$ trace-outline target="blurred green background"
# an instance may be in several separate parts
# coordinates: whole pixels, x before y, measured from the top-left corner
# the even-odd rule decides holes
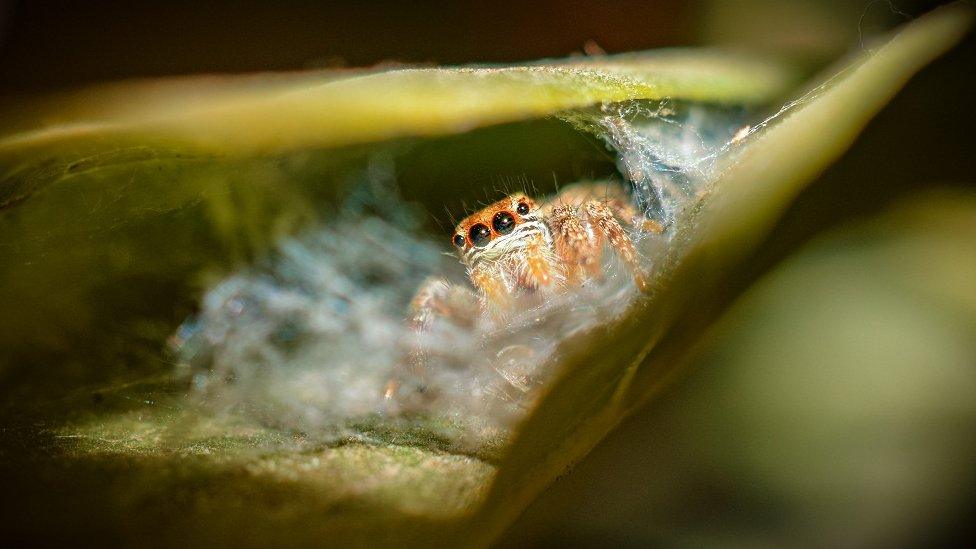
[[[976,541],[967,527],[974,517],[976,457],[976,340],[974,256],[976,252],[976,139],[972,138],[976,43],[971,33],[963,45],[925,70],[875,119],[854,147],[799,198],[756,256],[727,284],[730,297],[748,289],[713,330],[690,371],[666,396],[633,418],[539,500],[507,534],[505,544],[739,545],[943,546]],[[749,2],[496,3],[489,9],[475,2],[408,4],[202,2],[10,2],[0,3],[0,94],[15,98],[108,79],[200,73],[367,66],[382,63],[432,64],[514,62],[602,49],[610,53],[678,45],[717,44],[777,51],[811,67],[858,48],[861,40],[930,9],[938,2]]]

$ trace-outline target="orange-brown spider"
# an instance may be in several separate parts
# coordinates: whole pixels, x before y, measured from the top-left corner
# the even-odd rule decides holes
[[[618,187],[590,184],[578,184],[564,189],[550,200],[539,203],[523,193],[514,193],[459,221],[452,236],[452,242],[477,293],[439,278],[427,279],[412,300],[410,322],[413,330],[420,336],[428,330],[436,316],[447,317],[457,324],[472,325],[480,316],[498,318],[511,308],[514,297],[543,290],[563,290],[580,284],[585,280],[602,276],[602,258],[605,244],[613,249],[630,270],[637,286],[643,289],[646,283],[636,248],[622,225],[638,225],[639,229],[660,232],[661,226],[640,216]],[[414,374],[424,376],[424,353],[422,344],[411,354]],[[392,381],[385,391],[388,398],[396,391],[397,384]]]
[[[633,225],[639,218],[635,210],[616,187],[581,184],[564,189],[550,200],[539,204],[523,193],[515,193],[459,221],[451,240],[467,270],[468,278],[478,290],[483,311],[505,307],[516,293],[552,286],[571,287],[589,278],[602,276],[601,260],[605,243],[614,249],[630,269],[638,286],[643,287],[645,282],[635,246],[621,224]],[[422,288],[413,304],[415,313],[425,317],[424,308],[439,308],[432,302],[443,289],[443,281],[433,280]],[[641,229],[656,229],[657,225],[648,220],[641,223]]]

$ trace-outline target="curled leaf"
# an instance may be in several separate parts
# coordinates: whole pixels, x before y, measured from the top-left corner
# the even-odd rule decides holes
[[[849,62],[781,113],[721,146],[701,175],[710,190],[675,217],[674,234],[659,259],[651,289],[622,319],[580,335],[560,350],[559,367],[509,444],[461,456],[446,427],[380,422],[359,426],[360,438],[326,445],[300,430],[225,416],[202,416],[182,398],[186,388],[160,359],[158,349],[206,286],[272,250],[280,240],[314,224],[376,157],[397,155],[400,187],[413,200],[429,206],[474,195],[468,175],[493,158],[498,167],[513,155],[547,175],[557,160],[579,160],[594,144],[551,115],[576,120],[615,149],[613,158],[596,160],[568,174],[575,182],[597,165],[608,176],[616,163],[636,182],[645,176],[643,149],[632,148],[646,135],[615,109],[648,100],[736,109],[773,103],[791,81],[790,72],[768,64],[709,52],[674,52],[509,68],[405,70],[366,74],[315,74],[239,82],[122,85],[101,90],[105,98],[127,101],[110,107],[71,97],[34,109],[45,123],[15,116],[0,141],[0,294],[5,376],[43,386],[39,365],[50,367],[49,390],[59,397],[32,408],[47,423],[26,422],[23,411],[12,425],[26,450],[16,458],[40,470],[51,476],[70,474],[82,490],[63,496],[79,508],[104,476],[119,480],[117,491],[98,494],[112,521],[136,502],[165,498],[193,506],[157,506],[171,542],[186,532],[201,540],[242,541],[242,527],[270,508],[280,514],[247,540],[414,542],[451,541],[484,544],[494,539],[542,489],[658,390],[712,317],[720,281],[755,244],[797,191],[847,147],[867,121],[915,71],[954,44],[968,26],[969,12],[958,8],[942,11],[910,25],[886,44]],[[43,505],[42,489],[22,481],[9,487],[31,505]],[[64,391],[65,379],[102,388]],[[152,521],[132,524],[135,533],[153,527]],[[67,532],[91,525],[64,523]],[[184,90],[171,100],[156,94]],[[190,102],[188,89],[206,96]]]

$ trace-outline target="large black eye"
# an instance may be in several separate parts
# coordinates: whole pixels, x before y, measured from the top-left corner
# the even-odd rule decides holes
[[[515,223],[514,217],[508,212],[503,211],[495,214],[492,220],[492,226],[496,232],[503,235],[509,233],[513,230]]]
[[[528,205],[524,203],[519,203],[516,210],[519,215],[525,215],[529,213],[530,209]]]
[[[465,238],[464,236],[460,234],[456,234],[453,238],[453,242],[455,246],[459,248],[463,246],[465,242]]]
[[[471,227],[469,231],[469,236],[473,244],[478,247],[482,247],[486,245],[490,239],[490,229],[485,225],[480,223]]]

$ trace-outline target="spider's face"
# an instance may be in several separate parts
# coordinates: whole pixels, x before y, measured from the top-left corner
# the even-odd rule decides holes
[[[458,251],[463,262],[470,268],[482,261],[493,261],[522,249],[531,237],[546,232],[539,209],[532,199],[521,193],[517,193],[488,206],[464,219],[458,224],[452,237],[452,243]]]

